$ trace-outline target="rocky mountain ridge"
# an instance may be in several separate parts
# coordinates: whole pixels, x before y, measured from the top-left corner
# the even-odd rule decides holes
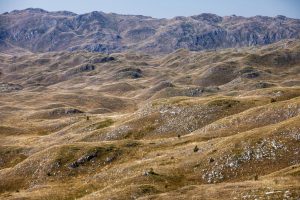
[[[17,10],[7,13],[0,14],[0,51],[5,52],[28,51],[32,52],[69,51],[86,50],[92,52],[110,53],[114,52],[135,51],[147,53],[170,53],[177,49],[184,48],[194,51],[222,49],[223,48],[234,48],[270,44],[285,39],[296,39],[300,38],[300,20],[288,18],[284,16],[269,17],[257,16],[248,18],[234,15],[223,17],[206,13],[189,17],[177,17],[170,19],[159,19],[138,15],[122,15],[111,13],[105,13],[96,11],[89,13],[79,15],[68,11],[50,12],[40,9],[29,8],[24,10]]]

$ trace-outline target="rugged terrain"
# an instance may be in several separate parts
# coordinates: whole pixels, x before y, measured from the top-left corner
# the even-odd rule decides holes
[[[99,52],[106,53],[130,51],[155,54],[166,53],[170,53],[177,49],[184,48],[194,51],[212,49],[235,48],[270,44],[285,39],[300,39],[300,20],[288,18],[284,16],[271,17],[259,16],[247,18],[235,15],[223,17],[212,14],[204,14],[188,17],[177,17],[170,19],[157,19],[143,16],[127,15],[120,15],[111,13],[95,12],[80,15],[66,11],[60,12],[48,12],[43,9],[16,10],[9,13],[4,13],[0,15],[0,51],[5,52],[22,52],[26,51],[37,52],[59,51],[66,50],[70,51],[85,50],[92,52]]]
[[[265,199],[300,199],[300,191],[300,40],[284,40],[267,46],[223,49],[197,52],[181,49],[166,55],[158,55],[128,52],[105,54],[83,51],[62,51],[38,53],[25,52],[24,49],[43,51],[50,48],[47,39],[43,45],[39,42],[40,34],[27,30],[30,37],[19,43],[22,54],[2,52],[0,58],[0,199]],[[74,19],[102,15],[97,13],[80,16],[69,13],[48,13],[34,11],[40,20],[48,17],[61,19],[60,23],[52,22],[56,28],[45,27],[46,34],[56,33],[62,24]],[[225,26],[229,19],[210,15],[216,19],[208,23],[220,23]],[[1,15],[1,20],[28,12],[34,12],[29,10]],[[168,21],[141,17],[140,21],[150,21],[155,25]],[[181,20],[198,20],[190,18],[171,19],[173,24]],[[57,49],[65,48],[63,42],[53,46]],[[22,27],[13,23],[10,27]],[[4,33],[0,37],[8,41]],[[72,38],[68,43],[76,45]],[[296,19],[288,23],[299,23]],[[136,15],[126,18],[138,18]],[[74,38],[81,38],[79,33]],[[9,45],[17,46],[11,41]]]

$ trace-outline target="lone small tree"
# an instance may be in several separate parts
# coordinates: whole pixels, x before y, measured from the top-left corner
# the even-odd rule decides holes
[[[198,152],[199,150],[198,146],[196,145],[194,148],[194,152]]]
[[[270,99],[271,103],[277,102],[276,101],[276,99],[272,98],[271,97],[271,101]]]
[[[257,181],[258,179],[258,175],[256,173],[254,176],[254,180]]]

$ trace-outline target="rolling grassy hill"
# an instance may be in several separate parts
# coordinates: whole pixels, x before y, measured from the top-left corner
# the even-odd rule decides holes
[[[300,40],[283,40],[266,46],[196,52],[180,49],[167,55],[158,55],[128,52],[105,54],[87,51],[30,53],[15,55],[0,53],[0,199],[7,199],[264,199],[300,199],[300,75]]]

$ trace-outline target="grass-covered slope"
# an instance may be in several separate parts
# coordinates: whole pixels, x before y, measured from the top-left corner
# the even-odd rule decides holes
[[[165,56],[153,56],[131,53],[122,53],[107,55],[84,52],[61,52],[38,54],[27,54],[19,56],[0,54],[0,199],[299,199],[300,195],[299,169],[300,157],[300,81],[299,40],[282,42],[258,48],[232,49],[208,52],[190,52],[186,50],[180,50]]]

